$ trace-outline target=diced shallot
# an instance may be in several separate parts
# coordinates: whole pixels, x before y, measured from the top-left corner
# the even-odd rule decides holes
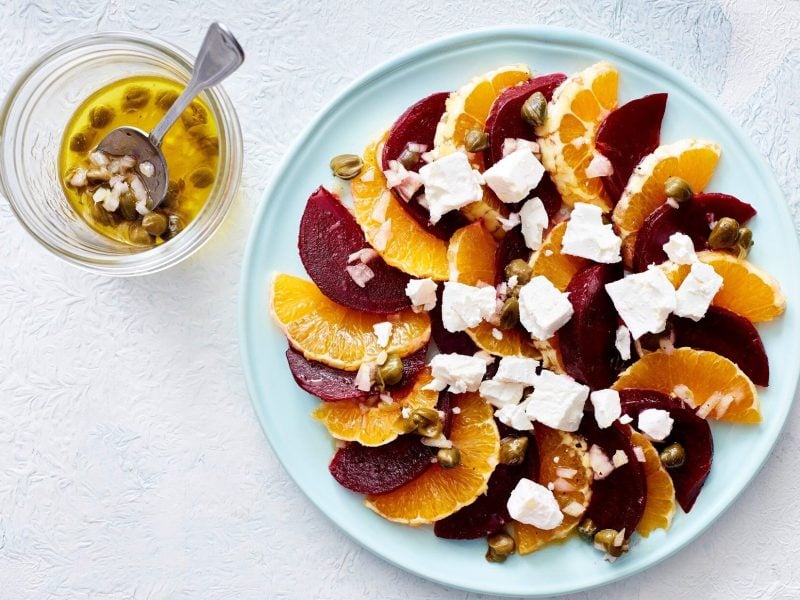
[[[559,492],[570,492],[575,490],[576,488],[573,484],[565,479],[559,478],[555,479],[554,486],[554,491]]]
[[[372,387],[375,370],[375,365],[370,362],[365,362],[360,365],[354,381],[356,388],[361,391],[368,392]]]
[[[614,466],[604,451],[600,447],[593,443],[589,450],[589,458],[592,469],[594,473],[594,480],[600,480],[604,479],[614,470]]]
[[[374,278],[375,274],[370,267],[362,263],[358,263],[354,265],[350,265],[346,267],[347,272],[352,279],[359,287],[364,288],[369,281]]]
[[[562,510],[563,513],[569,516],[576,517],[582,515],[585,509],[583,505],[573,500],[571,503],[565,506]]]
[[[613,166],[609,160],[603,155],[599,153],[595,153],[595,154],[591,161],[585,170],[586,176],[589,178],[604,177],[612,175],[614,171]]]
[[[373,246],[378,252],[385,250],[391,234],[391,218],[382,223],[375,235]]]
[[[409,142],[406,147],[410,152],[423,153],[427,151],[428,146],[424,144]]]

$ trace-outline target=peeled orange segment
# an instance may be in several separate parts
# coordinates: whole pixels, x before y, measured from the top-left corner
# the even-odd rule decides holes
[[[386,263],[418,278],[430,278],[441,281],[448,279],[447,243],[428,232],[411,217],[387,187],[385,178],[377,163],[376,154],[378,142],[371,142],[365,150],[363,160],[364,166],[360,175],[351,181],[351,190],[353,198],[355,216],[367,239]]]
[[[517,328],[506,330],[501,330],[490,323],[484,322],[474,328],[467,329],[466,332],[479,348],[495,356],[523,356],[531,358],[541,358],[541,354],[534,344],[529,335]],[[496,330],[503,336],[498,340]]]
[[[677,176],[687,181],[695,193],[702,192],[712,177],[721,153],[719,145],[710,141],[694,139],[684,139],[673,143],[660,146],[652,153],[644,158],[634,170],[611,217],[623,240],[623,256],[627,265],[631,264],[636,234],[648,216],[656,209],[665,202],[664,184],[670,176]]]
[[[651,389],[682,398],[691,406],[698,409],[697,414],[701,417],[739,423],[759,423],[761,418],[759,398],[754,384],[733,362],[715,353],[687,348],[679,348],[670,352],[660,351],[646,354],[620,375],[613,388],[618,390],[629,389]]]
[[[572,207],[577,201],[601,206],[605,212],[613,207],[600,177],[590,178],[586,175],[586,169],[594,157],[595,135],[600,124],[617,103],[618,72],[609,62],[599,62],[582,71],[571,76],[556,89],[548,106],[544,124],[537,128],[543,164],[550,174],[565,203]]]
[[[632,431],[631,438],[632,444],[642,449],[645,458],[644,469],[647,485],[647,492],[644,512],[636,528],[637,532],[647,538],[652,531],[658,529],[668,529],[675,511],[675,489],[671,477],[661,462],[659,453],[646,437],[636,431]]]
[[[754,322],[769,321],[781,315],[786,309],[786,298],[780,288],[779,284],[772,276],[746,261],[725,252],[715,251],[703,251],[698,253],[698,258],[703,262],[712,266],[723,279],[723,286],[713,299],[712,304],[729,310]],[[676,288],[681,284],[688,274],[690,269],[689,265],[672,265],[664,268],[667,276]]]
[[[378,315],[349,309],[331,301],[311,282],[286,274],[277,274],[273,280],[271,306],[273,316],[293,347],[307,358],[335,368],[352,371],[357,370],[363,362],[374,361],[381,351],[405,356],[423,347],[430,338],[430,319],[426,313],[415,313],[410,309],[391,315]],[[380,347],[372,325],[389,320],[393,325],[391,336],[387,348]]]
[[[495,285],[496,271],[496,257],[498,244],[482,222],[475,222],[456,231],[451,238],[447,254],[450,280],[474,286],[482,282],[491,285]]]
[[[433,380],[430,370],[427,366],[416,380],[414,386],[401,395],[396,393],[393,397],[393,403],[377,402],[373,407],[358,399],[322,403],[312,413],[313,417],[322,423],[333,437],[345,441],[354,441],[366,446],[379,446],[391,442],[401,433],[397,427],[398,421],[401,417],[402,409],[431,408],[435,407],[438,397],[438,392],[422,389]]]
[[[545,238],[542,245],[533,255],[530,262],[533,272],[533,276],[542,275],[546,277],[561,291],[565,291],[573,276],[593,263],[587,259],[565,254],[561,252],[563,236],[566,230],[567,222],[562,222],[553,227]]]
[[[543,530],[531,525],[515,523],[516,540],[519,553],[524,555],[535,551],[549,543],[567,537],[579,523],[591,497],[591,485],[593,474],[589,461],[586,444],[580,436],[555,430],[537,423],[535,432],[540,458],[540,474],[538,483],[547,486],[552,483],[555,488],[554,494],[562,510],[566,508],[570,513],[575,509],[576,515],[565,514],[562,523],[553,530]]]
[[[449,438],[460,453],[461,461],[457,467],[446,469],[436,463],[414,480],[387,494],[369,496],[365,502],[367,506],[386,519],[414,526],[435,522],[452,514],[461,508],[470,504],[486,491],[489,478],[498,462],[499,448],[499,436],[493,415],[493,409],[476,392],[453,397],[453,405],[459,409],[458,414],[452,414],[452,426]]]
[[[559,374],[566,374],[558,342],[558,336],[554,336],[546,340],[533,340],[534,346],[541,355],[542,366],[546,369]]]

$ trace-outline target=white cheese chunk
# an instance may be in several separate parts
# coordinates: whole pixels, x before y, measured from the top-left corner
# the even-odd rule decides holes
[[[486,362],[478,357],[455,354],[440,354],[432,358],[430,365],[432,374],[438,385],[444,385],[449,387],[450,391],[457,394],[469,391],[473,392],[478,390],[486,370]]]
[[[619,392],[611,389],[592,391],[590,398],[594,409],[594,413],[597,424],[601,429],[607,428],[616,420],[621,416],[621,405]]]
[[[568,298],[568,294],[560,292],[545,276],[537,276],[521,288],[519,294],[519,305],[520,321],[524,328],[537,339],[542,340],[549,339],[561,327],[569,321],[573,313],[573,308]]]
[[[528,148],[518,148],[497,162],[483,173],[483,177],[486,183],[495,193],[503,203],[516,203],[522,201],[532,189],[536,187],[541,180],[545,172],[544,167]]]
[[[495,417],[502,423],[516,430],[523,431],[529,431],[533,429],[533,425],[530,419],[526,414],[526,402],[517,405],[511,404],[505,405],[495,411]]]
[[[527,478],[522,478],[512,492],[507,502],[507,508],[510,516],[518,522],[528,524],[544,530],[552,530],[559,526],[564,519],[558,503],[552,491],[545,487]]]
[[[604,224],[602,218],[602,209],[596,205],[578,202],[574,207],[566,227],[562,242],[562,253],[582,257],[600,263],[616,263],[621,261],[621,239],[614,233],[612,224]]]
[[[677,316],[690,318],[694,321],[699,321],[706,313],[714,297],[722,286],[723,278],[716,272],[712,266],[701,262],[697,262],[692,264],[689,274],[677,290],[676,299],[676,307],[674,312]]]
[[[669,412],[661,409],[647,409],[640,412],[638,419],[637,428],[650,439],[654,441],[662,441],[668,437],[671,432],[674,421],[670,416]]]
[[[677,264],[691,264],[697,261],[697,257],[692,239],[688,236],[680,232],[676,232],[671,235],[669,239],[662,247],[669,260]]]
[[[466,155],[460,152],[455,152],[425,165],[418,171],[425,188],[426,201],[430,214],[430,221],[435,224],[441,219],[442,215],[482,199],[483,191],[481,186],[483,179],[479,172],[473,169]]]
[[[629,415],[625,414],[623,414],[619,419],[620,423],[624,425],[630,424],[633,420]]]
[[[533,392],[528,397],[527,414],[531,419],[558,430],[573,432],[578,429],[583,415],[584,406],[590,391],[588,387],[577,382],[570,377],[543,370],[541,374],[537,377]]]
[[[526,246],[532,250],[538,250],[542,243],[543,231],[547,228],[549,221],[548,215],[540,198],[534,197],[524,203],[520,211],[521,227]]]
[[[605,288],[619,314],[625,323],[634,339],[637,339],[646,333],[660,333],[665,329],[667,318],[676,308],[676,296],[675,289],[661,269],[654,267],[649,267],[646,271],[628,276],[620,280],[607,284]]]
[[[531,358],[512,356],[502,357],[498,369],[493,379],[500,382],[515,383],[523,384],[525,386],[533,386],[537,378],[536,371],[539,366],[539,361]]]
[[[385,321],[387,322],[380,322],[373,325],[373,331],[377,338],[377,343],[381,348],[385,348],[389,345],[389,341],[392,333],[393,326],[391,322]]]
[[[442,300],[442,321],[445,328],[451,332],[463,331],[468,328],[475,327],[495,313],[497,308],[496,291],[492,286],[482,287],[471,286],[455,282],[445,282]]]
[[[497,408],[501,408],[507,405],[518,405],[523,395],[524,385],[517,383],[509,383],[492,380],[486,380],[481,383],[479,388],[480,394],[485,400]]]
[[[429,277],[424,279],[410,279],[405,288],[405,293],[410,300],[414,309],[428,311],[432,310],[437,305],[437,284]]]
[[[621,359],[626,361],[631,358],[631,335],[629,330],[625,325],[621,325],[616,331],[615,340],[615,346],[620,355]]]

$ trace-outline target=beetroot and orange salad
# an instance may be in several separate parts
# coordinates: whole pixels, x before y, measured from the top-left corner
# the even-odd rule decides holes
[[[475,78],[455,92],[436,92],[414,104],[360,155],[344,154],[330,160],[333,174],[350,185],[341,198],[321,186],[310,195],[300,224],[299,253],[311,281],[279,273],[272,282],[272,313],[289,341],[288,365],[299,386],[322,401],[313,413],[337,442],[329,473],[345,488],[366,496],[365,504],[384,518],[412,526],[432,524],[435,536],[454,539],[488,538],[487,560],[501,562],[514,553],[526,554],[577,532],[612,561],[630,549],[633,536],[668,528],[677,505],[690,512],[712,467],[713,443],[709,419],[753,425],[761,420],[757,387],[769,384],[769,363],[755,323],[778,318],[786,304],[777,282],[746,259],[754,237],[746,224],[757,212],[744,200],[706,190],[721,153],[715,142],[692,138],[662,143],[660,132],[668,95],[652,94],[617,106],[618,72],[603,61],[573,75],[533,75],[526,65],[505,66]]]

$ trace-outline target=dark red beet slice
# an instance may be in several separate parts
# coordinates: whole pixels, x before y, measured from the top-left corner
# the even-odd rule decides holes
[[[573,277],[567,289],[574,311],[570,321],[557,332],[560,351],[566,372],[576,380],[596,390],[608,388],[616,379],[622,363],[615,345],[618,317],[613,304],[605,289],[605,285],[622,278],[622,267],[618,265],[593,265],[581,271]]]
[[[286,355],[290,370],[299,387],[322,400],[329,402],[351,399],[365,399],[370,396],[370,392],[364,392],[357,389],[355,385],[356,372],[339,370],[317,362],[308,360],[301,354],[290,347],[287,351]],[[413,385],[426,363],[427,345],[412,354],[403,358],[403,377],[399,383],[388,388],[392,392],[403,392]]]
[[[405,288],[410,278],[407,274],[386,264],[381,257],[375,257],[367,263],[375,275],[363,288],[358,286],[347,271],[349,255],[369,247],[362,230],[352,215],[339,200],[324,188],[320,186],[309,198],[301,221],[298,245],[300,257],[306,270],[313,281],[326,296],[335,302],[354,309],[374,313],[393,313],[410,306],[410,301],[405,292]]]
[[[620,391],[623,414],[627,414],[634,419],[633,426],[637,421],[639,413],[647,408],[667,410],[674,421],[671,434],[665,442],[656,446],[660,448],[668,444],[676,442],[682,444],[686,453],[686,462],[680,467],[667,469],[675,485],[676,497],[683,510],[688,513],[695,502],[710,471],[713,455],[713,438],[707,421],[697,416],[694,411],[678,399],[653,390],[629,389]]]
[[[659,146],[661,125],[666,107],[667,93],[657,93],[630,101],[611,112],[601,124],[596,134],[596,149],[610,161],[614,169],[614,174],[603,178],[604,186],[613,203],[617,203],[634,169],[643,158],[655,150]]]
[[[453,407],[453,398],[451,392],[443,392],[439,394],[437,402],[436,409],[444,413],[443,424],[443,433],[444,437],[449,438],[451,432],[453,417],[452,409]]]
[[[480,350],[466,332],[450,332],[444,328],[441,315],[441,308],[443,288],[440,286],[437,291],[437,306],[429,313],[431,320],[431,334],[434,341],[441,353],[454,353],[468,355],[472,355]]]
[[[495,260],[495,286],[505,279],[504,270],[506,265],[515,259],[522,259],[527,262],[531,254],[530,250],[526,244],[521,230],[521,226],[517,226],[507,232],[498,245],[498,249]]]
[[[431,464],[431,450],[422,444],[419,437],[415,435],[403,435],[388,444],[376,447],[366,447],[356,443],[351,443],[337,451],[329,466],[329,470],[338,483],[349,490],[363,494],[382,494],[390,492],[413,480],[424,472]]]
[[[398,158],[409,143],[423,144],[432,150],[436,127],[445,109],[445,103],[449,95],[448,91],[433,94],[419,101],[406,110],[394,123],[385,142],[381,158],[382,169],[387,170],[390,161]],[[400,201],[408,213],[426,230],[441,239],[448,240],[457,229],[469,223],[459,211],[453,211],[444,215],[438,223],[433,225],[429,222],[430,214],[418,201],[419,193],[408,202]],[[408,169],[415,172],[426,163],[420,159],[417,164]]]
[[[599,429],[593,416],[588,413],[582,421],[579,433],[585,437],[589,446],[598,445],[610,459],[617,450],[623,450],[628,458],[628,463],[613,470],[605,479],[593,481],[592,495],[586,514],[600,529],[610,528],[619,531],[624,528],[626,539],[632,535],[643,514],[646,500],[647,487],[643,464],[639,462],[634,452],[627,426],[616,423],[605,429]]]
[[[649,215],[645,220],[637,235],[634,253],[634,270],[638,272],[643,271],[651,264],[659,264],[667,260],[663,247],[673,233],[679,232],[688,235],[693,241],[697,251],[705,249],[711,229],[709,224],[723,217],[731,217],[743,224],[749,221],[756,213],[752,206],[730,195],[719,193],[705,193],[695,195],[692,199],[675,209],[667,204],[663,204]]]

